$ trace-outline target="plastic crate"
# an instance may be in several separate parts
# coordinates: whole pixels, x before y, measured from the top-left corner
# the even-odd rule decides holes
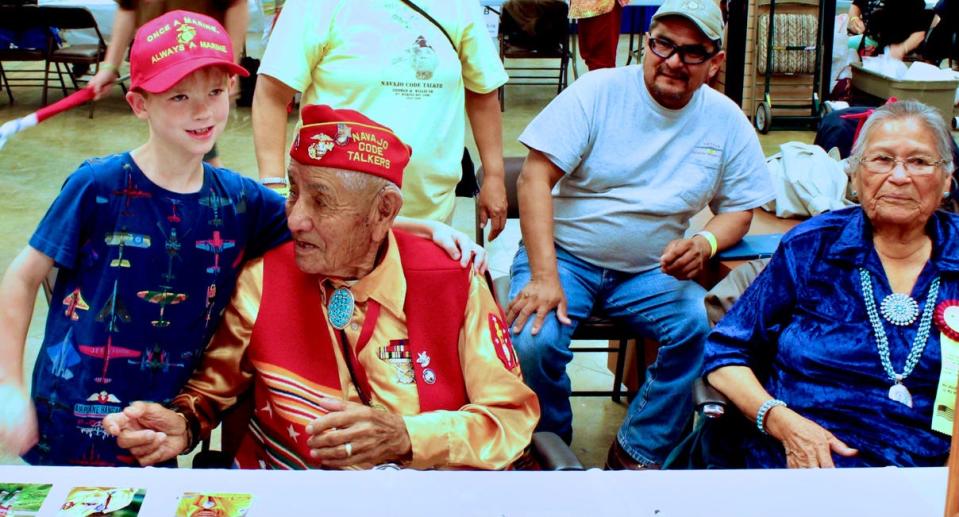
[[[894,97],[898,99],[915,99],[939,110],[946,122],[952,121],[956,91],[959,86],[959,80],[933,81],[914,81],[898,80],[864,69],[859,64],[853,64],[852,86],[855,89],[883,99]]]

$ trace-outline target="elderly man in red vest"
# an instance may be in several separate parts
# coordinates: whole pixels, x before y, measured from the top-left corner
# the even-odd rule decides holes
[[[529,442],[540,412],[535,394],[524,385],[503,316],[482,276],[462,267],[429,241],[390,228],[403,202],[399,187],[411,150],[385,127],[354,111],[311,105],[303,110],[303,124],[291,149],[290,186],[286,216],[294,240],[249,263],[239,277],[234,297],[196,373],[168,407],[140,401],[104,419],[104,427],[144,465],[163,462],[187,450],[217,425],[221,412],[235,403],[237,396],[252,387],[254,412],[235,461],[243,468],[363,468],[390,463],[413,468],[456,468],[503,469],[518,459]]]

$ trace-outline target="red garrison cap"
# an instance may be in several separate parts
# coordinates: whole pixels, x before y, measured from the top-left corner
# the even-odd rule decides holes
[[[306,165],[328,167],[365,173],[384,178],[401,187],[404,168],[409,161],[412,150],[389,129],[356,111],[345,109],[335,109],[326,105],[308,105],[301,110],[302,125],[291,147],[290,156],[299,163]]]
[[[230,72],[244,77],[250,75],[246,70],[233,62],[234,57],[231,40],[224,27],[211,17],[183,10],[175,10],[160,16],[144,24],[136,33],[130,52],[131,88],[153,93],[159,93],[168,90],[192,72],[208,66],[222,66]]]

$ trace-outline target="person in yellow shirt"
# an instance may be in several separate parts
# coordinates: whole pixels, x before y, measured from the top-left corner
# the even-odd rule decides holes
[[[391,131],[355,111],[308,105],[302,110],[303,124],[292,146],[287,214],[293,241],[249,262],[239,277],[235,294],[199,368],[168,409],[154,403],[138,402],[104,419],[103,426],[145,466],[164,461],[187,450],[217,425],[220,413],[235,403],[237,396],[252,388],[254,412],[235,461],[242,468],[365,468],[390,463],[416,469],[447,468],[504,469],[519,458],[530,441],[540,413],[535,393],[524,385],[502,311],[494,300],[484,277],[463,268],[431,242],[389,227],[404,203],[400,188],[411,150]]]
[[[357,110],[389,126],[415,151],[404,176],[402,216],[450,223],[454,207],[456,186],[461,177],[467,114],[484,170],[478,201],[481,224],[491,221],[490,239],[495,238],[505,224],[506,200],[502,152],[502,120],[496,90],[509,80],[476,0],[371,0],[288,0],[279,16],[259,68],[253,103],[254,140],[261,183],[282,190],[285,186],[284,148],[287,143],[287,107],[296,92],[302,93],[301,105],[324,104]]]

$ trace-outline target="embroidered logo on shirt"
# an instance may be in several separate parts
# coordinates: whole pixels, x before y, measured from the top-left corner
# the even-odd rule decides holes
[[[495,313],[490,313],[488,317],[491,339],[497,356],[508,370],[512,370],[518,366],[518,360],[515,352],[512,346],[511,339],[501,318]]]

